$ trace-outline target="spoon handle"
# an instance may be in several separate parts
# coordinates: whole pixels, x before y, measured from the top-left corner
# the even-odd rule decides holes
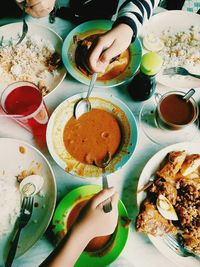
[[[90,95],[96,81],[98,73],[97,75],[97,73],[93,73],[89,86],[89,87],[86,98],[88,98]]]
[[[195,92],[195,91],[192,87],[183,97],[184,100],[186,100],[186,103],[188,101]]]
[[[108,198],[103,206],[103,209],[105,213],[107,213],[111,211],[112,209],[111,199],[109,197],[109,200]],[[107,178],[104,167],[102,170],[102,176],[103,182],[102,180],[103,185],[103,189],[107,189],[108,187],[108,183]]]

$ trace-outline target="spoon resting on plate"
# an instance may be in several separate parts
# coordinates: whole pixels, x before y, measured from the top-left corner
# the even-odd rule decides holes
[[[89,100],[89,97],[94,87],[95,81],[96,83],[97,75],[98,75],[97,73],[93,73],[91,80],[89,85],[87,94],[85,98],[82,98],[75,103],[74,108],[74,117],[77,119],[82,115],[85,113],[90,111],[91,109],[91,104]]]
[[[25,177],[20,183],[20,189],[19,187],[21,194],[25,197],[29,197],[33,196],[38,193],[41,189],[44,183],[44,180],[42,176],[38,175],[32,175]]]

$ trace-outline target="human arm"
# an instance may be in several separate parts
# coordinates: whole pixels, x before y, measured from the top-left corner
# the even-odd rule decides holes
[[[57,247],[49,256],[39,267],[72,267],[76,262],[78,258],[91,239],[95,237],[100,236],[109,235],[113,233],[116,227],[118,219],[118,195],[113,188],[111,188],[102,191],[94,196],[85,207],[72,228],[63,239]],[[109,198],[112,198],[112,211],[108,213],[104,213],[102,203]]]
[[[117,18],[114,24],[112,29],[99,37],[96,42],[92,47],[89,54],[88,59],[88,66],[92,72],[104,72],[109,63],[111,59],[127,49],[130,44],[137,36],[144,21],[150,18],[153,12],[153,9],[158,6],[159,0],[129,0],[128,2],[126,1],[119,9]]]
[[[26,6],[25,10],[28,15],[35,17],[43,17],[48,15],[53,9],[55,5],[56,0],[26,0]],[[16,0],[16,2],[21,8],[22,6],[22,2],[23,4],[24,0]]]

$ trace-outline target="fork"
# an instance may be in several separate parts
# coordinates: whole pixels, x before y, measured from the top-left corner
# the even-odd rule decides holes
[[[177,238],[174,236],[170,234],[165,234],[163,237],[163,241],[165,242],[167,246],[177,254],[180,256],[185,257],[192,256],[199,260],[200,260],[200,256],[196,255],[196,254],[190,251],[186,248],[181,240],[181,238]]]
[[[22,34],[16,45],[20,44],[22,42],[26,35],[28,31],[28,24],[27,24],[25,19],[26,13],[25,11],[26,7],[26,0],[24,0],[23,5],[23,15],[22,13],[23,21]]]
[[[33,202],[34,198],[32,197],[24,197],[23,200],[21,207],[19,219],[18,217],[18,228],[15,233],[14,237],[11,243],[11,246],[9,250],[5,265],[5,267],[9,267],[12,266],[12,263],[14,259],[16,252],[19,239],[21,231],[27,224],[29,221],[31,217],[33,208]]]
[[[176,75],[174,74],[186,76],[189,75],[196,78],[200,79],[200,75],[194,74],[189,72],[189,71],[182,67],[170,67],[172,68],[164,69],[163,71],[163,75]]]

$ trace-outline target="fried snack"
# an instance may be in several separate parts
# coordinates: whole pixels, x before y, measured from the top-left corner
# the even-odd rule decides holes
[[[196,171],[197,171],[197,170],[200,165],[200,155],[198,154],[190,154],[192,155],[188,155],[181,168],[181,173],[183,176],[187,176],[192,173]]]
[[[175,176],[179,171],[180,170],[183,163],[186,157],[186,152],[184,151],[173,151],[168,154],[168,162],[161,170],[157,171],[157,174],[158,176],[163,178],[168,181],[168,182],[173,183],[175,179]]]
[[[175,208],[178,215],[179,219],[177,226],[178,230],[180,230],[185,245],[191,250],[196,253],[200,254],[200,179],[191,179],[183,178],[178,181],[177,186],[177,191],[178,193]]]
[[[181,237],[184,244],[189,250],[200,256],[200,154],[188,154],[184,151],[172,151],[167,156],[167,162],[156,173],[156,178],[153,182],[153,184],[146,189],[147,196],[145,200],[141,205],[140,211],[136,221],[136,227],[137,231],[156,236],[160,236],[164,233],[168,233],[177,234]],[[165,217],[165,213],[161,214],[157,205],[157,200],[159,195],[162,195],[168,199],[172,205],[178,217],[178,220],[167,220]]]
[[[156,200],[159,194],[161,194],[165,196],[171,203],[173,205],[176,203],[177,191],[175,187],[170,183],[168,182],[164,179],[159,177],[154,182],[149,188],[148,193],[149,198],[150,198],[155,201],[153,202],[156,203]]]
[[[141,207],[141,210],[136,220],[136,231],[141,232],[155,236],[161,236],[165,233],[177,234],[176,233],[177,231],[175,226],[172,223],[172,222],[164,218],[158,211],[155,205],[151,203],[147,200],[148,201],[145,201]]]

